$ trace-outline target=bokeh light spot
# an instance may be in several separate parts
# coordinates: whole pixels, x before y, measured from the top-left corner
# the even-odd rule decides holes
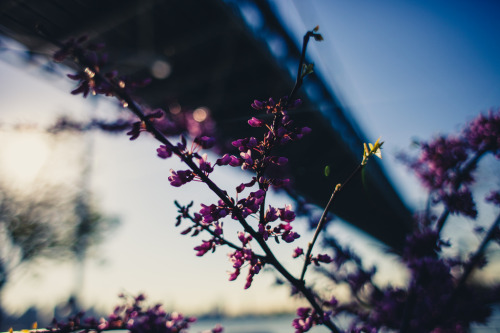
[[[193,117],[195,121],[200,122],[201,122],[205,121],[208,115],[208,109],[204,107],[200,107],[196,109],[195,109],[193,113]]]
[[[171,65],[167,62],[163,60],[157,60],[152,64],[151,68],[151,72],[153,76],[157,79],[164,79],[170,76],[172,70]]]

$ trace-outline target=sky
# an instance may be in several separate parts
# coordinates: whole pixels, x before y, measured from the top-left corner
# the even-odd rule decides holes
[[[407,201],[418,206],[422,197],[422,191],[415,191],[415,181],[393,158],[398,150],[408,148],[413,138],[427,139],[439,133],[451,133],[479,113],[500,106],[500,37],[499,5],[492,1],[331,1],[271,0],[294,37],[300,41],[304,32],[318,25],[325,41],[311,44],[309,51],[319,74],[323,77],[368,137],[375,139],[381,136],[384,143],[384,166]],[[123,136],[112,137],[101,134],[82,140],[80,148],[92,147],[92,189],[96,200],[104,211],[121,219],[121,223],[86,263],[82,300],[84,304],[109,309],[120,292],[145,292],[154,300],[183,312],[197,312],[211,309],[215,305],[232,312],[290,309],[286,288],[270,289],[272,274],[263,274],[255,279],[255,286],[243,291],[244,275],[234,282],[226,281],[231,268],[224,250],[197,259],[192,249],[202,240],[179,235],[180,230],[173,227],[175,217],[172,202],[175,198],[186,203],[195,198],[198,203],[212,201],[213,196],[201,194],[200,184],[191,184],[178,190],[168,186],[168,169],[181,167],[172,160],[166,162],[155,157],[156,143],[146,138],[131,143]],[[0,122],[24,122],[47,123],[55,115],[63,113],[79,114],[98,113],[115,106],[104,102],[96,103],[69,94],[73,84],[60,77],[51,77],[50,82],[37,74],[37,66],[24,66],[11,55],[3,55],[0,61],[0,99],[2,103]],[[30,305],[47,305],[47,299],[63,302],[73,287],[74,273],[72,265],[40,264],[35,267],[16,271],[3,295],[3,303],[10,311],[18,312]],[[10,169],[14,180],[19,169],[11,165],[16,158],[19,165],[32,164],[33,171],[24,170],[23,175],[37,173],[36,164],[57,156],[60,171],[79,160],[67,151],[55,152],[52,146],[40,146],[34,149],[27,136],[6,142],[10,156],[3,155],[3,168]],[[280,254],[287,265],[294,266],[288,255],[295,246],[304,246],[309,238],[304,234],[297,244],[281,250]],[[353,236],[347,227],[338,227],[337,231],[348,241]],[[286,204],[287,198],[276,196],[278,206]],[[25,141],[37,154],[26,154]],[[223,183],[230,177],[225,173],[218,176]],[[240,177],[238,170],[231,170],[235,178]]]
[[[376,139],[381,136],[384,142],[385,154],[384,164],[406,198],[419,199],[402,185],[408,176],[392,157],[397,151],[408,148],[414,138],[426,140],[436,135],[454,132],[478,114],[500,106],[500,23],[497,18],[500,8],[500,4],[495,1],[399,1],[385,0],[373,2],[365,1],[301,1],[271,0],[272,4],[281,12],[283,21],[299,42],[305,32],[318,24],[325,41],[311,44],[309,48],[312,60],[332,89],[368,138]]]

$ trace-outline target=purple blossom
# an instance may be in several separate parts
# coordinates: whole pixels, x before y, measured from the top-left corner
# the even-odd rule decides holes
[[[286,205],[285,208],[280,208],[279,211],[279,217],[282,221],[287,222],[292,222],[295,218],[295,214],[293,210],[292,212],[292,208],[291,205]]]
[[[159,145],[161,146],[157,149],[157,153],[158,157],[163,158],[161,159],[166,159],[172,156],[172,150],[166,146],[164,145]]]
[[[94,95],[96,92],[96,83],[92,76],[96,74],[86,74],[88,73],[82,71],[76,74],[67,74],[67,77],[73,80],[79,81],[78,86],[78,87],[71,91],[71,94],[76,95],[81,93],[82,94],[85,99],[91,91]],[[88,71],[91,72],[90,68]]]
[[[203,241],[201,245],[195,247],[194,250],[197,251],[196,256],[202,256],[208,252],[209,250],[215,251],[215,244],[213,240],[208,240],[210,241]]]
[[[297,310],[297,314],[298,318],[293,319],[292,325],[295,329],[295,333],[301,333],[309,331],[312,327],[320,323],[321,323],[321,319],[314,309],[306,307],[299,307]]]
[[[170,170],[171,174],[172,175],[168,177],[168,179],[171,185],[175,187],[179,187],[193,180],[195,175],[194,174],[191,170],[182,170],[174,171],[173,169]]]
[[[243,248],[235,251],[229,255],[231,261],[235,270],[234,272],[230,274],[229,280],[232,281],[236,279],[239,276],[241,267],[245,264],[245,262],[249,264],[248,274],[246,280],[244,288],[247,289],[251,286],[253,280],[253,276],[259,273],[262,267],[263,267],[263,263],[257,258],[251,249],[246,247],[253,237],[242,232],[238,232],[238,237],[243,244]]]
[[[293,258],[296,258],[302,255],[303,255],[304,252],[302,248],[298,247],[296,247],[292,255]]]
[[[213,231],[215,236],[221,236],[223,232],[222,224],[217,222],[217,223],[214,224],[214,229]]]
[[[306,135],[312,132],[312,129],[308,127],[302,127],[300,130],[300,134],[305,135]]]
[[[237,269],[238,271],[243,265],[245,261],[241,251],[237,251],[230,255],[230,260],[232,263],[233,268]]]
[[[236,189],[237,193],[241,193],[244,189],[248,187],[252,187],[256,182],[256,177],[253,177],[251,181],[247,183],[243,183],[236,187]]]
[[[263,108],[264,104],[263,102],[256,100],[254,100],[254,101],[251,105],[254,109],[261,110]]]
[[[261,262],[257,262],[253,264],[252,264],[249,269],[245,284],[244,289],[246,289],[250,288],[251,284],[252,284],[254,275],[258,274],[261,270],[262,266],[263,266]]]
[[[181,314],[176,312],[168,313],[164,310],[161,304],[157,304],[149,307],[144,307],[142,304],[145,299],[144,295],[140,295],[136,297],[127,297],[124,295],[120,296],[126,303],[115,307],[112,313],[105,318],[103,317],[98,321],[93,318],[88,318],[82,324],[83,312],[77,314],[68,318],[67,322],[58,322],[55,318],[52,322],[52,325],[42,332],[58,332],[62,333],[92,331],[115,330],[126,330],[132,333],[144,333],[148,332],[171,333],[186,332],[190,324],[197,320],[193,317],[186,317]],[[215,328],[220,332],[220,327]]]
[[[239,232],[238,234],[238,238],[241,242],[243,246],[246,246],[253,238],[252,236],[248,234],[248,235],[243,232]]]
[[[478,213],[474,202],[472,196],[472,194],[469,189],[465,188],[460,190],[449,194],[442,195],[442,200],[443,202],[452,214],[462,214],[472,218],[476,218]]]
[[[285,231],[281,234],[281,238],[287,243],[290,243],[294,241],[299,238],[300,238],[300,235],[292,230],[292,225],[291,227],[290,223],[286,223],[288,224],[280,224],[279,228],[283,229]]]
[[[237,279],[237,278],[240,274],[240,270],[238,267],[234,272],[230,274],[229,279],[229,281],[233,281]]]
[[[500,206],[500,191],[493,191],[484,199],[488,202],[490,202],[498,206]]]
[[[211,224],[211,223],[219,220],[225,217],[230,214],[230,209],[221,201],[220,200],[218,205],[212,204],[208,206],[203,204],[201,204],[202,208],[200,209],[199,213],[202,217],[202,222],[205,224]]]
[[[215,144],[215,140],[213,137],[205,136],[199,136],[194,139],[194,142],[201,146],[203,149],[207,149],[212,148]]]
[[[273,156],[272,157],[268,157],[267,160],[272,163],[279,165],[285,165],[288,161],[289,160],[285,157],[281,157]]]
[[[280,188],[288,186],[290,183],[290,179],[280,179],[272,178],[274,179],[270,179],[269,181],[272,186],[276,188]]]
[[[339,302],[335,296],[332,296],[330,299],[330,300],[324,302],[325,305],[330,307],[332,308],[336,308],[339,304]]]
[[[474,150],[479,151],[485,149],[489,150],[498,158],[500,158],[500,108],[494,111],[492,110],[486,115],[482,114],[468,124],[465,134],[466,139],[470,147]]]
[[[131,125],[132,129],[128,132],[125,134],[130,135],[130,140],[134,140],[138,138],[141,132],[146,131],[145,124],[142,122],[136,122]]]
[[[251,105],[253,109],[266,111],[265,112],[268,114],[282,113],[287,109],[293,109],[301,104],[301,100],[299,99],[292,101],[288,102],[288,97],[284,96],[286,97],[281,98],[278,102],[275,102],[274,99],[270,98],[266,101],[261,101],[255,100]]]
[[[248,197],[240,199],[237,203],[237,206],[243,217],[256,213],[259,209],[261,204],[265,199],[265,191],[260,189],[250,193]],[[233,211],[233,219],[238,219],[238,215]]]
[[[217,160],[215,164],[221,166],[225,165],[229,165],[234,167],[241,166],[243,162],[243,159],[233,156],[234,155],[225,154],[225,155]]]
[[[85,98],[89,93],[95,94],[102,94],[108,96],[114,95],[114,91],[119,89],[118,87],[114,87],[112,83],[108,80],[117,76],[114,71],[101,75],[100,70],[107,62],[107,54],[97,54],[95,51],[102,49],[96,45],[92,45],[82,46],[82,43],[86,41],[86,37],[82,37],[76,40],[71,39],[63,45],[61,49],[54,54],[54,59],[59,62],[70,56],[76,57],[82,66],[82,70],[75,74],[69,74],[68,76],[70,79],[79,81],[77,87],[71,93],[75,95],[82,93]],[[122,79],[118,82],[124,82]],[[120,88],[122,83],[119,84]]]
[[[81,44],[87,41],[89,37],[85,35],[78,38],[79,39],[71,38],[62,44],[62,47],[54,53],[53,57],[54,61],[58,62],[62,62],[63,61],[68,57],[73,55],[75,51],[75,50],[79,50],[79,52],[83,51],[83,46],[82,48]]]
[[[252,117],[249,121],[248,119],[248,124],[253,127],[261,127],[265,125],[265,123],[261,120],[254,117]]]
[[[374,299],[374,305],[373,311],[370,317],[371,321],[376,325],[390,327],[401,327],[401,319],[403,318],[405,305],[405,301],[407,297],[407,291],[399,288],[389,287],[380,294]]]
[[[258,232],[262,237],[265,241],[267,241],[272,233],[270,230],[270,226],[263,223],[259,223],[258,226]]]
[[[247,152],[241,152],[240,155],[243,161],[242,168],[245,170],[253,168],[254,164],[254,160],[252,158],[252,151],[250,150],[245,151]]]
[[[242,166],[242,165],[244,161],[242,158],[234,157],[236,156],[230,156],[231,159],[229,163],[230,166],[235,167]]]
[[[329,255],[325,254],[319,254],[315,257],[312,257],[311,260],[316,266],[320,266],[320,263],[331,263],[333,260]]]
[[[137,121],[139,122],[135,122],[131,125],[132,129],[128,132],[125,134],[130,135],[130,140],[134,140],[138,138],[141,132],[148,131],[146,127],[146,124],[142,121]],[[157,109],[147,115],[145,117],[155,125],[157,120],[161,119],[164,115],[164,111],[160,109]]]
[[[429,143],[423,143],[421,146],[422,153],[418,160],[411,165],[414,170],[425,186],[432,190],[441,189],[447,186],[453,185],[456,180],[459,168],[468,159],[467,145],[461,138],[455,137],[446,137],[442,136],[437,138]],[[462,183],[468,183],[472,181],[473,177],[470,174],[462,176]]]
[[[266,195],[266,191],[262,189],[260,189],[256,191],[251,193],[250,194],[251,197],[260,198],[264,197]]]
[[[251,137],[249,138],[239,139],[232,142],[232,145],[237,148],[242,152],[245,152],[254,148],[257,147],[258,143],[255,137]]]
[[[223,165],[228,165],[230,162],[232,158],[231,157],[229,154],[226,154],[221,157],[222,158],[217,159],[216,163],[214,164],[222,166]]]
[[[443,244],[440,239],[439,234],[436,230],[432,230],[428,228],[424,229],[424,230],[415,232],[414,234],[410,235],[406,238],[406,245],[404,249],[403,256],[404,260],[410,261],[416,259],[427,257],[435,257],[441,251],[441,247]]]
[[[207,154],[203,154],[200,158],[198,158],[199,167],[201,171],[205,172],[205,174],[208,174],[212,172],[213,171],[213,167],[212,167],[210,162],[207,162]]]
[[[269,205],[264,217],[266,223],[271,222],[273,222],[277,220],[279,216],[279,211],[275,208]]]

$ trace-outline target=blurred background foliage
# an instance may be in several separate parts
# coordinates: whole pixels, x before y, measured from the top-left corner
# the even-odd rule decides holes
[[[1,299],[2,291],[14,271],[24,267],[27,272],[33,271],[33,267],[42,260],[59,261],[72,261],[76,263],[74,289],[70,297],[75,303],[78,298],[83,279],[84,261],[94,248],[103,241],[108,232],[119,224],[119,218],[103,214],[93,198],[88,188],[90,172],[89,150],[91,145],[84,143],[85,149],[72,149],[80,152],[81,156],[75,160],[68,157],[61,162],[73,167],[75,177],[67,177],[56,182],[43,178],[48,174],[43,171],[44,167],[49,167],[50,158],[46,159],[43,164],[38,166],[37,175],[27,183],[16,180],[15,175],[10,174],[4,163],[0,173],[0,316],[2,312]],[[82,146],[82,134],[66,133],[48,134],[37,130],[36,134],[42,142],[46,140],[56,141],[70,149],[76,145]],[[13,158],[3,149],[0,153],[3,159]],[[16,131],[27,131],[21,124],[16,127]],[[13,129],[9,129],[9,134],[14,138]],[[30,155],[30,151],[17,152]],[[33,133],[35,131],[32,127],[29,131]],[[47,146],[52,149],[57,145]]]

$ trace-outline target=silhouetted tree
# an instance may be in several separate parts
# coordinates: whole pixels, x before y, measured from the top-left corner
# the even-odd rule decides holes
[[[45,184],[41,186],[32,186],[29,190],[21,191],[15,190],[0,179],[0,326],[2,313],[1,294],[3,289],[6,285],[12,272],[23,265],[31,264],[40,259],[61,260],[75,260],[79,268],[76,275],[77,279],[74,291],[70,298],[76,298],[78,290],[81,286],[81,275],[83,275],[83,263],[90,247],[102,241],[106,232],[117,223],[117,219],[106,216],[100,212],[92,202],[90,192],[88,188],[88,180],[90,171],[89,162],[84,162],[80,178],[81,184]]]

